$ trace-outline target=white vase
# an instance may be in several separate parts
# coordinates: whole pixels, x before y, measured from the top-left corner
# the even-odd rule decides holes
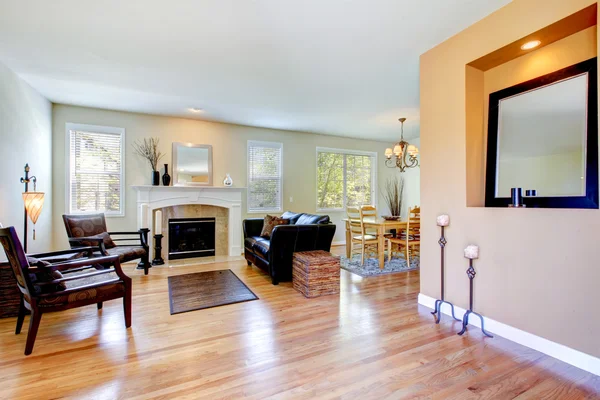
[[[223,182],[224,186],[232,186],[233,182],[233,181],[229,173],[227,173],[225,178]]]

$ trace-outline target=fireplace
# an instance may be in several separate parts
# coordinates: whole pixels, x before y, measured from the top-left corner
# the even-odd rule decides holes
[[[168,252],[170,260],[189,258],[211,256],[215,256],[215,228],[216,218],[178,218],[174,219],[169,219],[169,235]]]

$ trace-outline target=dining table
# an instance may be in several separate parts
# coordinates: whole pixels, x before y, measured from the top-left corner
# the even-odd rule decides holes
[[[363,218],[363,224],[366,228],[376,232],[378,241],[378,261],[380,269],[384,269],[385,249],[385,235],[386,230],[394,229],[398,231],[407,228],[408,221],[396,220],[389,220],[379,217],[375,218],[371,217]],[[346,258],[351,259],[352,240],[349,221],[349,218],[344,218],[346,230]]]

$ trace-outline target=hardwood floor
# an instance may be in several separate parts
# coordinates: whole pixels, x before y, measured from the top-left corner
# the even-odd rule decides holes
[[[462,337],[458,336],[459,324],[446,317],[439,326],[434,323],[429,309],[417,305],[420,274],[416,271],[366,279],[343,271],[341,295],[306,299],[286,282],[274,287],[265,274],[241,261],[209,265],[153,268],[147,277],[128,264],[124,270],[134,279],[133,328],[125,330],[121,302],[107,302],[100,312],[93,306],[43,316],[33,355],[23,356],[26,332],[14,336],[15,318],[0,320],[0,399],[44,399],[67,398],[102,399],[169,399],[272,398],[323,399],[336,398],[389,399],[412,398],[469,399],[481,398],[558,399],[600,398],[600,378],[502,338],[486,339],[475,328]],[[166,276],[226,268],[232,269],[258,296],[260,300],[174,315],[170,315]]]

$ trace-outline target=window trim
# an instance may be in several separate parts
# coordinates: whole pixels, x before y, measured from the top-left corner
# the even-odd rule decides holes
[[[125,160],[126,144],[125,135],[126,133],[125,128],[117,127],[96,125],[73,123],[65,123],[65,162],[66,168],[65,175],[66,179],[65,196],[65,212],[71,214],[76,215],[95,214],[99,211],[79,212],[71,210],[71,196],[72,198],[70,177],[71,167],[71,154],[70,152],[71,138],[70,130],[88,131],[94,133],[120,134],[121,140],[121,163],[120,186],[120,213],[104,212],[106,218],[121,218],[125,217],[125,175],[126,167]]]
[[[248,214],[263,214],[271,212],[282,212],[283,208],[283,178],[284,174],[283,165],[284,150],[282,142],[277,142],[253,140],[247,140],[247,158],[246,162],[247,172],[247,185],[246,208]],[[276,148],[281,150],[281,154],[279,162],[280,179],[279,202],[280,208],[250,209],[250,168],[249,164],[250,158],[250,147],[259,147]]]
[[[373,158],[373,163],[371,181],[371,197],[373,205],[377,207],[377,192],[376,188],[377,182],[378,158],[378,153],[376,152],[355,150],[321,147],[316,147],[315,168],[315,203],[317,212],[345,212],[347,208],[346,177],[346,160],[344,157],[343,192],[343,204],[342,208],[320,208],[318,200],[318,159],[319,153],[331,153],[347,155],[369,156]]]

